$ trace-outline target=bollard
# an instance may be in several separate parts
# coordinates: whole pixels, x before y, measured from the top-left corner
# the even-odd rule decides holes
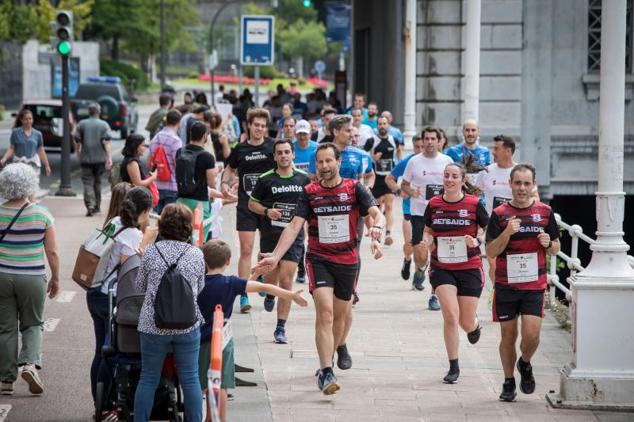
[[[210,364],[207,374],[208,375],[207,392],[208,397],[207,404],[207,421],[216,422],[220,422],[219,411],[219,406],[221,383],[223,340],[223,328],[224,316],[221,305],[216,305],[213,316],[212,337],[211,343]]]

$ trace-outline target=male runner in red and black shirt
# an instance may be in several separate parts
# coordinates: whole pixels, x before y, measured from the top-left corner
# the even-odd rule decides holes
[[[500,355],[503,367],[505,379],[500,399],[504,401],[513,401],[516,396],[516,388],[514,376],[514,367],[516,359],[516,342],[518,335],[518,315],[521,315],[522,339],[520,345],[521,356],[517,361],[517,367],[521,377],[520,390],[527,395],[535,391],[535,382],[530,361],[538,346],[543,315],[544,293],[547,283],[546,254],[556,255],[560,248],[558,228],[551,207],[532,198],[535,185],[535,170],[531,165],[521,164],[515,166],[510,174],[510,184],[512,192],[512,200],[494,209],[492,213],[486,235],[488,256],[496,259],[495,285],[493,311],[493,319],[500,322],[501,332]]]
[[[376,260],[382,255],[379,242],[386,221],[370,192],[357,180],[340,178],[339,169],[341,162],[340,150],[332,143],[319,144],[316,153],[316,161],[319,180],[306,186],[298,204],[295,216],[284,230],[273,253],[265,255],[256,267],[274,268],[291,246],[302,229],[305,221],[308,221],[308,251],[306,257],[306,268],[309,279],[309,288],[315,302],[316,314],[316,342],[320,363],[318,374],[318,385],[325,395],[333,394],[340,388],[332,368],[332,361],[335,349],[345,334],[345,322],[352,305],[352,294],[356,286],[359,260],[357,242],[357,225],[359,218],[369,215],[374,223],[370,231],[372,252]]]

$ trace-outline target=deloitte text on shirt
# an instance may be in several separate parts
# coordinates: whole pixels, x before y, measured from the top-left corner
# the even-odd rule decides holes
[[[411,190],[417,190],[421,193],[417,198],[411,197],[410,205],[411,215],[416,215],[420,216],[424,215],[426,206],[430,199],[438,193],[442,187],[444,170],[447,165],[454,162],[451,158],[443,154],[439,154],[433,159],[428,158],[421,154],[412,158],[408,163],[403,176],[403,180],[407,181],[410,185]]]

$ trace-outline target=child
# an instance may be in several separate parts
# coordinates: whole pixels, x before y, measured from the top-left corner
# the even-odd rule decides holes
[[[201,328],[201,345],[199,355],[199,376],[202,390],[207,390],[207,371],[209,367],[212,328],[213,322],[213,312],[217,303],[222,306],[225,322],[230,319],[235,299],[246,292],[263,292],[290,300],[303,307],[307,306],[307,301],[301,296],[302,290],[291,292],[280,288],[276,286],[243,279],[236,276],[228,276],[222,275],[230,263],[231,250],[225,242],[219,239],[207,241],[202,247],[207,270],[205,286],[198,297],[198,304],[205,321]],[[222,357],[221,388],[219,408],[220,421],[226,422],[227,406],[227,388],[235,388],[233,341],[231,339],[223,350]]]

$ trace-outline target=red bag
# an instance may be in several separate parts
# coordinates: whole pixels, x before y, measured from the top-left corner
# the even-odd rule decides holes
[[[152,195],[152,204],[154,208],[158,205],[160,197],[157,185],[153,182],[151,182],[147,187],[150,191]]]
[[[157,148],[155,149],[154,153],[151,157],[150,164],[152,168],[157,170],[157,181],[167,182],[171,181],[171,172],[165,149],[162,144],[158,144]]]

